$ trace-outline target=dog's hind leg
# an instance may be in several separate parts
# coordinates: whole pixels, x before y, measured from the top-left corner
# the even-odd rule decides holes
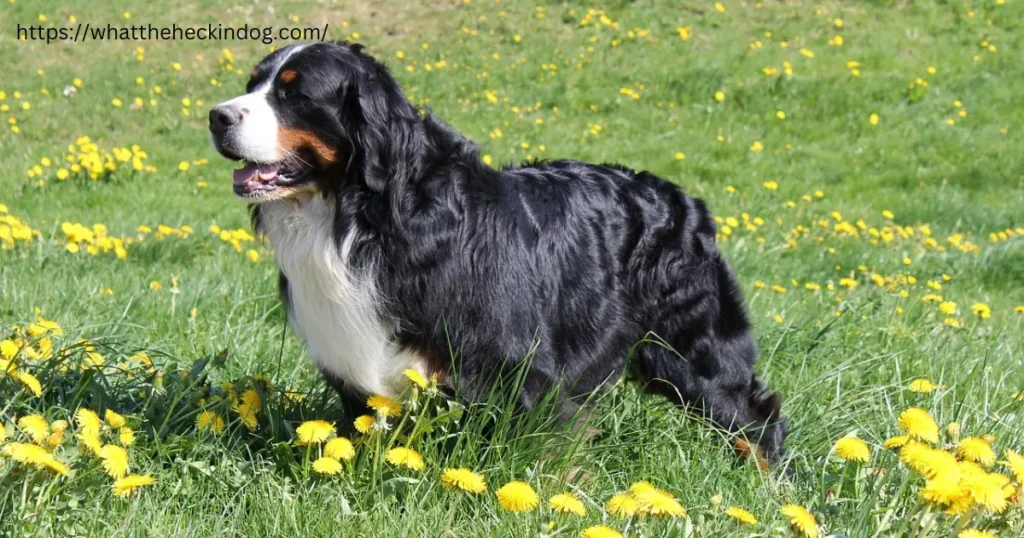
[[[757,353],[735,281],[722,260],[716,255],[714,260],[694,269],[696,273],[688,285],[667,297],[669,305],[659,309],[653,331],[664,342],[643,344],[638,350],[636,365],[649,390],[666,396],[677,403],[697,407],[709,418],[729,431],[741,435],[757,445],[771,461],[780,458],[787,423],[780,414],[780,398],[768,390],[754,372]]]

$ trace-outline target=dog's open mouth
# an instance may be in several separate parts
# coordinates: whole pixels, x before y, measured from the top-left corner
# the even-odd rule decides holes
[[[289,192],[294,191],[296,187],[305,183],[312,175],[316,169],[311,159],[307,160],[297,156],[282,161],[271,163],[258,163],[243,161],[243,167],[233,172],[233,189],[236,195],[246,200],[255,201],[278,198]]]

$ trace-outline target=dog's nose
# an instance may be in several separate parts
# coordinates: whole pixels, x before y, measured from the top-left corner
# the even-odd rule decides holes
[[[242,111],[233,106],[226,106],[222,105],[212,109],[209,114],[209,127],[212,132],[222,132],[241,121],[243,116]]]

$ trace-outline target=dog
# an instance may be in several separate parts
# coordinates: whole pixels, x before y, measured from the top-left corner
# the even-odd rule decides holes
[[[233,193],[251,205],[254,228],[271,243],[279,269],[280,296],[291,324],[328,383],[346,397],[372,394],[395,395],[403,388],[402,372],[408,369],[438,377],[469,401],[489,394],[495,375],[525,368],[519,403],[527,411],[556,386],[579,398],[626,374],[681,405],[695,407],[724,428],[756,443],[761,453],[778,460],[787,430],[778,398],[753,371],[758,355],[738,284],[715,244],[715,225],[706,205],[660,177],[621,166],[559,160],[493,169],[482,161],[478,146],[438,118],[411,105],[388,70],[356,44],[321,42],[287,46],[270,54],[253,69],[245,94],[217,105],[208,113],[211,142],[220,155],[243,164],[233,175]]]

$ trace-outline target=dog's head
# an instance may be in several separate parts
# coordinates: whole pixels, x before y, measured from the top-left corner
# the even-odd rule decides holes
[[[416,112],[401,95],[399,88],[383,66],[361,51],[361,46],[338,43],[313,43],[287,46],[270,54],[253,69],[245,94],[217,105],[209,113],[209,128],[213,145],[224,157],[242,162],[242,167],[234,172],[233,192],[246,201],[256,203],[293,197],[306,193],[327,193],[339,188],[344,181],[359,181],[379,191],[386,181],[385,164],[394,161],[390,151],[394,120],[416,118]]]

